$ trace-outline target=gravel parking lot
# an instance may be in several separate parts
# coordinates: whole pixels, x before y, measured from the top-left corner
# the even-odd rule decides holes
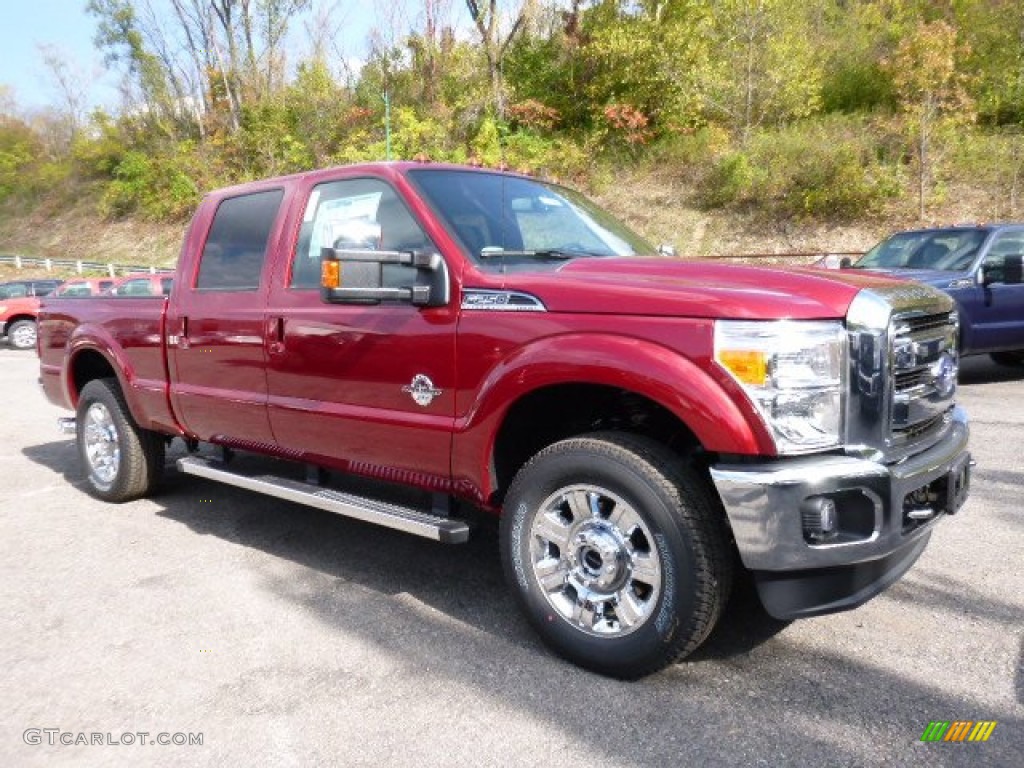
[[[606,680],[550,656],[520,618],[502,581],[494,533],[484,530],[461,548],[437,544],[171,472],[164,491],[153,499],[111,507],[83,492],[73,442],[54,429],[57,415],[38,390],[36,356],[0,349],[0,584],[0,666],[4,671],[0,765],[491,766],[784,766],[953,765],[1024,767],[1024,374],[969,359],[962,375],[961,400],[973,419],[972,450],[978,462],[971,497],[962,512],[939,526],[926,553],[908,576],[882,596],[853,612],[781,625],[761,614],[748,593],[738,593],[721,627],[695,658],[637,684]],[[920,743],[929,720],[998,720],[987,743]],[[49,744],[51,731],[25,737],[27,729],[59,729],[67,742],[99,733],[104,744]],[[202,744],[152,744],[178,735],[201,734]]]

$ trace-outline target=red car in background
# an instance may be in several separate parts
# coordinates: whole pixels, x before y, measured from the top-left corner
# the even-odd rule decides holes
[[[40,304],[39,298],[54,292],[61,284],[60,280],[46,279],[42,280],[19,280],[0,284],[0,337],[6,336],[9,344],[16,349],[31,349],[35,347],[36,339],[36,321]]]
[[[169,296],[173,283],[173,275],[168,273],[134,273],[114,280],[113,285],[104,292],[112,295],[123,296]]]
[[[89,296],[102,294],[108,292],[118,279],[107,277],[102,278],[77,278],[66,281],[55,291],[53,295],[70,297],[79,296]]]

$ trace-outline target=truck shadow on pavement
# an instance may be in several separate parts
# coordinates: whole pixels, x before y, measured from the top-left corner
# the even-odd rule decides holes
[[[182,523],[200,534],[214,536],[282,558],[345,582],[356,582],[366,588],[389,596],[410,594],[457,619],[477,625],[480,629],[536,647],[541,645],[522,619],[506,587],[500,564],[496,521],[477,518],[468,544],[456,546],[442,545],[409,535],[179,473],[172,462],[185,453],[174,445],[169,452],[163,484],[151,500],[164,508],[156,514]],[[763,610],[752,581],[739,567],[732,595],[715,630],[691,659],[724,659],[748,653],[782,631],[791,623],[774,619]],[[65,441],[26,448],[26,457],[61,474],[68,483],[83,483],[73,442]],[[251,458],[253,465],[263,460]]]
[[[854,765],[935,761],[921,752],[920,734],[931,718],[997,718],[1006,737],[992,765],[1024,765],[1024,755],[1014,743],[1024,725],[1013,710],[995,711],[973,700],[943,691],[940,670],[933,685],[924,685],[837,649],[829,651],[786,640],[782,624],[765,615],[748,583],[741,582],[718,630],[692,659],[637,683],[624,683],[587,673],[550,655],[521,618],[504,583],[493,528],[483,527],[462,547],[450,547],[177,473],[170,466],[163,491],[144,504],[158,506],[157,516],[184,524],[200,535],[214,536],[272,556],[247,563],[265,590],[302,608],[342,636],[355,635],[387,653],[401,674],[422,679],[425,690],[447,684],[540,720],[615,762],[646,765],[755,764],[752,755],[766,756],[758,765]],[[24,448],[25,457],[74,482],[80,478],[72,442],[60,441]],[[335,682],[340,697],[367,685],[367,672],[341,653],[332,669],[310,670]],[[269,666],[234,684],[229,695],[258,699],[265,694],[258,677],[276,672]],[[978,755],[943,753],[937,764],[971,764]],[[1018,664],[1015,682],[1019,701],[1022,675]],[[292,695],[302,701],[301,686]]]

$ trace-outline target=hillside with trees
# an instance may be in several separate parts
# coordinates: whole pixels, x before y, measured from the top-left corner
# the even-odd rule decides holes
[[[88,11],[98,24],[96,44],[123,78],[121,107],[85,113],[86,87],[56,49],[43,49],[41,62],[61,97],[47,110],[26,113],[0,89],[0,248],[49,251],[80,245],[38,240],[39,222],[66,219],[68,231],[122,232],[151,235],[158,260],[173,259],[173,236],[206,190],[249,179],[365,160],[402,159],[467,162],[525,170],[584,188],[656,240],[673,240],[684,254],[790,247],[842,248],[840,243],[917,222],[1020,218],[1024,147],[1024,5],[1016,0],[426,0],[377,4],[283,0],[88,0]],[[356,58],[338,44],[345,14],[372,14],[375,18],[364,55]]]

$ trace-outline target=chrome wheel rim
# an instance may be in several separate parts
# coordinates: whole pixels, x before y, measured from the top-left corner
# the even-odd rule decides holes
[[[530,559],[534,575],[548,603],[564,620],[587,634],[603,637],[625,636],[640,628],[652,615],[662,589],[662,568],[656,540],[645,522],[632,506],[607,489],[592,485],[574,485],[560,489],[546,499],[532,521],[530,533]]]
[[[92,473],[101,483],[107,485],[112,483],[116,477],[119,469],[121,454],[119,436],[109,410],[103,403],[93,403],[86,412],[83,422],[83,438],[86,456]]]
[[[36,332],[33,325],[22,325],[14,329],[12,336],[12,343],[16,348],[23,349],[34,346],[36,341]]]

